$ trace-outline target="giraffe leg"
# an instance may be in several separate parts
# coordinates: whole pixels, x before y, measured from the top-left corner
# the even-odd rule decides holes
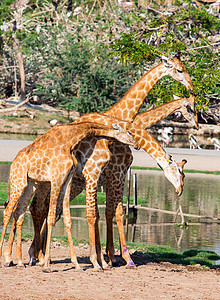
[[[98,262],[100,262],[102,266],[102,267],[104,270],[108,270],[110,268],[109,266],[104,259],[104,257],[101,247],[99,231],[98,222],[95,222],[95,240],[96,248],[97,258]],[[99,221],[99,218],[98,219]]]
[[[135,265],[131,258],[127,248],[126,242],[123,225],[123,207],[122,202],[119,202],[116,207],[116,209],[115,216],[118,228],[120,241],[121,248],[122,254],[123,259],[125,260],[127,264],[126,266],[127,268],[131,268],[135,267]]]
[[[70,203],[69,198],[71,185],[70,184],[67,186],[67,190],[64,197],[63,202],[63,206],[64,224],[66,229],[68,240],[70,253],[71,261],[74,265],[76,270],[82,270],[79,265],[77,259],[74,249],[74,248],[71,231],[71,222],[70,207]]]
[[[39,261],[39,265],[44,265],[44,258],[42,250],[41,242],[41,238],[42,234],[41,231],[43,226],[45,226],[47,214],[48,214],[50,197],[50,183],[46,182],[47,183],[41,183],[40,187],[37,190],[31,204],[30,209],[30,210],[32,217],[34,228],[34,238],[31,245],[29,249],[29,254],[30,258],[29,265],[35,265],[36,263],[37,257]]]
[[[72,177],[72,173],[73,169],[71,172],[72,165],[72,161],[68,164],[69,166],[69,170],[66,170],[67,175],[66,178],[61,176],[60,178],[56,178],[56,179],[55,183],[51,182],[51,187],[50,202],[48,215],[47,220],[47,235],[46,248],[44,260],[45,260],[44,264],[44,268],[43,271],[47,273],[51,272],[50,267],[50,246],[52,234],[52,229],[55,224],[56,218],[56,210],[58,198],[63,184],[64,182],[63,190],[64,188],[64,197],[70,198],[70,189],[69,187],[71,183]]]
[[[34,182],[30,180],[28,180],[28,184],[19,200],[18,204],[14,212],[13,219],[13,225],[11,231],[10,237],[5,251],[4,254],[6,262],[6,264],[10,265],[12,248],[14,237],[15,231],[15,227],[16,225],[17,233],[17,238],[16,257],[18,262],[18,266],[22,267],[23,266],[22,259],[21,247],[22,233],[22,228],[23,222],[25,215],[26,210],[30,200],[36,189],[37,183]]]
[[[5,260],[4,266],[7,266],[8,267],[13,265],[12,254],[12,247],[14,239],[14,238],[16,231],[16,219],[13,217],[12,227],[9,238],[4,254]]]
[[[15,206],[19,200],[24,190],[27,185],[27,182],[24,180],[23,182],[19,182],[19,190],[16,185],[18,183],[13,183],[11,179],[11,193],[9,201],[7,206],[4,211],[4,214],[3,227],[0,242],[0,256],[1,258],[3,244],[6,231],[8,223],[9,223],[12,212]],[[12,232],[11,239],[14,238],[13,234]],[[11,253],[10,251],[9,253]],[[11,240],[10,241],[11,243]]]
[[[111,267],[116,264],[116,260],[114,256],[114,252],[113,231],[113,220],[115,211],[114,210],[114,205],[111,200],[112,200],[112,193],[111,195],[112,187],[111,183],[108,179],[106,186],[106,212],[105,210],[107,229],[107,234],[106,253],[108,254],[109,260],[109,266]]]
[[[126,242],[123,225],[123,193],[125,177],[127,168],[126,166],[121,174],[116,176],[117,172],[111,174],[109,178],[106,186],[107,190],[106,213],[107,231],[107,252],[110,261],[109,264],[112,265],[116,263],[114,256],[113,231],[113,216],[115,213],[115,216],[118,228],[122,252],[122,256],[127,263],[127,267],[135,267],[133,262],[127,249]]]
[[[89,232],[90,253],[90,260],[93,265],[95,271],[99,271],[102,270],[101,266],[99,265],[97,260],[96,245],[96,236],[95,229],[98,224],[99,216],[98,212],[97,199],[97,191],[91,183],[91,186],[87,180],[86,189],[86,199],[87,205],[86,209],[87,213],[87,217]]]

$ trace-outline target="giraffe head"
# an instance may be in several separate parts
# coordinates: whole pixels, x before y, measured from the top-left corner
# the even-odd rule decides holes
[[[181,196],[183,190],[184,182],[184,178],[185,176],[183,172],[183,168],[186,162],[187,162],[184,158],[181,163],[176,163],[176,162],[172,160],[171,155],[169,159],[167,159],[168,164],[167,166],[163,166],[164,173],[168,180],[174,185],[175,189],[176,192],[178,196]]]
[[[139,144],[134,140],[130,131],[126,131],[120,126],[116,123],[115,123],[111,125],[115,130],[115,138],[119,141],[125,144],[127,144],[133,146],[135,150],[136,149],[139,150],[140,148]]]
[[[197,129],[199,129],[198,120],[198,118],[195,103],[196,95],[192,94],[191,94],[189,98],[185,98],[185,100],[182,106],[179,110],[182,114],[185,119],[193,126]]]
[[[164,76],[170,76],[184,85],[185,85],[188,90],[193,91],[193,85],[190,77],[186,70],[186,68],[184,64],[180,61],[180,55],[179,55],[172,59],[173,58],[168,58],[164,56],[163,55],[162,59],[164,66]]]

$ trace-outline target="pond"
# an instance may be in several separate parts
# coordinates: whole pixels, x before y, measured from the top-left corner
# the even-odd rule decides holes
[[[174,219],[177,210],[181,204],[183,213],[208,217],[220,218],[220,177],[217,175],[195,174],[186,174],[184,190],[182,195],[178,200],[173,187],[164,176],[163,171],[154,171],[132,170],[132,173],[137,173],[138,194],[138,198],[145,200],[143,206],[155,209],[151,210],[138,209],[137,214],[133,213],[129,216],[129,224],[125,228],[128,241],[135,242],[142,242],[172,246],[175,250],[182,251],[188,249],[193,249],[212,250],[220,255],[220,220],[212,222],[210,218],[199,218],[192,216],[187,216],[183,219],[189,226],[185,229],[181,229],[174,224]],[[71,207],[72,225],[72,233],[75,238],[83,238],[88,239],[88,231],[85,207]],[[100,235],[102,240],[106,240],[105,208],[102,205],[100,208]],[[53,235],[66,235],[62,217],[53,230]],[[9,170],[9,165],[0,165],[0,182],[7,181]],[[24,232],[33,232],[33,226],[30,214],[28,213],[25,218],[24,226],[23,228]],[[118,233],[116,223],[114,223],[114,239],[118,241]],[[4,211],[0,210],[0,223],[2,223]],[[181,223],[181,219],[178,215],[176,223]],[[173,214],[161,212],[161,210],[173,212]],[[123,194],[127,195],[126,187]]]

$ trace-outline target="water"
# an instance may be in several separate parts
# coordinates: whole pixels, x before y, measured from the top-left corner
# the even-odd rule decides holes
[[[151,208],[176,212],[180,204],[184,213],[209,217],[220,218],[220,177],[215,175],[195,174],[186,174],[184,190],[182,196],[178,200],[173,187],[164,176],[163,172],[157,171],[153,171],[131,170],[137,173],[138,191],[138,197],[145,200],[144,205]],[[128,229],[124,228],[127,233],[128,241],[135,242],[143,242],[164,245],[169,245],[179,251],[190,249],[212,250],[220,255],[220,222],[214,223],[207,219],[200,219],[193,217],[185,217],[185,221],[190,225],[185,229],[180,229],[173,223],[175,215],[163,213],[158,211],[150,210],[138,210],[136,218],[130,215]],[[72,224],[72,233],[75,238],[83,238],[88,239],[88,228],[86,218],[86,212],[84,207],[80,208],[71,208]],[[106,240],[105,208],[100,206],[100,235],[102,240]],[[61,236],[66,234],[62,218],[56,225],[52,234]],[[9,165],[0,165],[0,182],[7,181],[9,170]],[[33,226],[30,214],[26,214],[23,230],[25,232],[33,232]],[[116,224],[114,222],[114,239],[118,240],[118,232]],[[0,223],[2,223],[3,215],[1,209],[0,214]],[[177,216],[177,223],[181,222],[180,216]],[[128,194],[125,187],[124,195]]]

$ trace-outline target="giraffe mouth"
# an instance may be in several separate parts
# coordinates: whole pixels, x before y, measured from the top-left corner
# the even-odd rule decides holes
[[[177,196],[180,197],[183,191],[183,187],[181,184],[176,190]]]

